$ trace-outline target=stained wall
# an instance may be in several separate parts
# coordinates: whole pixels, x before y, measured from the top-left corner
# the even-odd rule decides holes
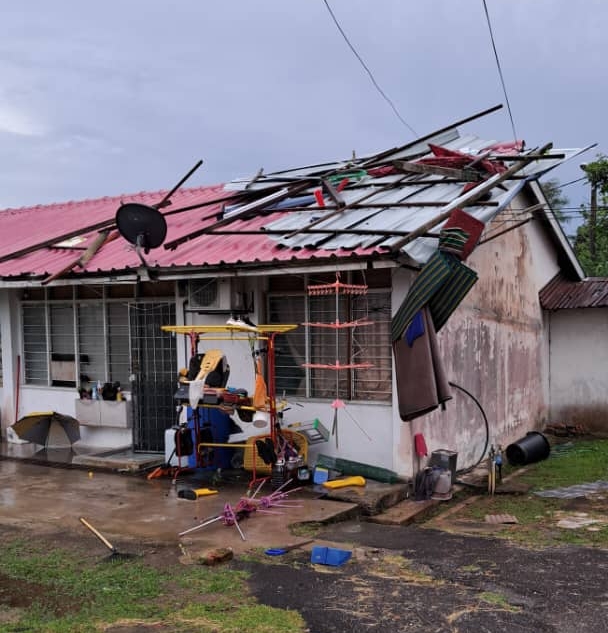
[[[419,461],[413,450],[413,435],[423,433],[429,451],[445,449],[458,452],[458,468],[465,468],[477,462],[484,453],[486,443],[505,446],[521,437],[529,430],[542,428],[549,416],[549,338],[548,321],[540,306],[538,292],[558,271],[557,252],[541,227],[534,221],[477,247],[467,262],[479,275],[479,281],[438,334],[441,352],[448,379],[460,388],[452,387],[453,399],[447,402],[444,411],[439,410],[410,422],[395,421],[395,470],[416,472]],[[499,216],[487,231],[490,235],[508,227]]]

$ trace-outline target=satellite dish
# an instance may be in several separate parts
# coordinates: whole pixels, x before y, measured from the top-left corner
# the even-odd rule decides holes
[[[116,213],[115,221],[119,232],[127,241],[142,249],[147,254],[150,249],[158,247],[164,242],[167,231],[167,221],[157,208],[137,203],[126,203],[119,207]]]

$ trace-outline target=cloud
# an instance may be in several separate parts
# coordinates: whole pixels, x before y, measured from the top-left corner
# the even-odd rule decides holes
[[[30,137],[37,136],[44,136],[47,132],[47,128],[42,122],[37,120],[26,112],[9,105],[0,103],[0,132],[21,136],[26,136]]]
[[[228,3],[185,0],[173,4],[156,0],[107,0],[103,3],[75,3],[71,0],[28,0],[27,7],[9,2],[2,15],[5,34],[0,41],[0,164],[0,191],[5,203],[23,205],[170,187],[199,157],[206,161],[188,185],[218,183],[263,167],[268,171],[347,157],[354,148],[359,155],[408,142],[412,137],[382,99],[336,29],[321,0],[244,0]],[[428,0],[424,3],[378,0],[372,10],[366,0],[329,0],[343,28],[405,120],[421,135],[504,100],[481,3]],[[532,146],[553,140],[555,146],[577,147],[597,140],[605,153],[608,141],[605,124],[604,35],[608,3],[592,0],[586,11],[570,0],[514,0],[488,3],[518,134]],[[486,139],[505,140],[512,135],[506,108],[462,128]]]

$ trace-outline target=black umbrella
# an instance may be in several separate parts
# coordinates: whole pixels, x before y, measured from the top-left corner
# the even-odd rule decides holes
[[[62,427],[71,445],[80,439],[79,421],[71,416],[52,411],[50,412],[37,412],[31,413],[21,418],[11,426],[17,435],[22,439],[42,445],[46,445],[51,428],[51,424],[55,423]]]

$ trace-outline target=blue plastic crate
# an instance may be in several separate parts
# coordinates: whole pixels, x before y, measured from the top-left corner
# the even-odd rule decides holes
[[[340,566],[349,560],[352,556],[352,552],[348,550],[344,550],[336,548],[319,546],[312,547],[311,558],[311,562],[315,564],[321,564],[333,566]]]

